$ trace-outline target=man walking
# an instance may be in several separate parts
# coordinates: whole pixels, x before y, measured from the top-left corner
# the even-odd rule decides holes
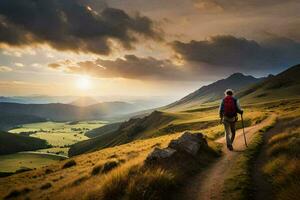
[[[233,149],[232,144],[234,140],[235,136],[236,129],[235,124],[238,118],[236,113],[243,114],[243,110],[241,108],[237,99],[233,97],[233,90],[229,89],[228,88],[225,92],[225,97],[222,101],[220,106],[219,113],[221,121],[224,125],[225,132],[226,138],[227,147],[231,152]]]

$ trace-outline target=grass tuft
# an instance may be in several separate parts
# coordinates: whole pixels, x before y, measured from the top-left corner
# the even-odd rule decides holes
[[[106,176],[106,177],[99,190],[93,195],[88,197],[87,199],[99,199],[103,200],[120,199],[129,199],[133,200],[148,199],[155,199],[160,200],[167,199],[170,195],[169,191],[174,191],[176,187],[176,178],[174,174],[170,171],[159,168],[152,168],[148,169],[144,166],[137,164],[139,165],[133,165],[129,167],[124,167],[117,170],[113,172],[110,176]]]
[[[167,199],[170,197],[170,193],[165,191],[171,191],[175,189],[177,185],[176,182],[176,178],[175,176],[172,172],[159,168],[155,169],[151,169],[144,171],[141,175],[137,176],[130,180],[127,188],[126,192],[128,199],[134,200],[147,199]]]

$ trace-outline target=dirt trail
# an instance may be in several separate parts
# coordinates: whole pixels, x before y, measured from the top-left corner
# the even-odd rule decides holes
[[[199,200],[218,200],[222,199],[222,194],[224,181],[227,174],[231,169],[233,164],[239,153],[245,150],[245,146],[244,141],[242,130],[237,130],[236,137],[233,146],[235,151],[228,151],[225,145],[222,150],[224,155],[215,162],[206,170],[198,175],[189,182],[182,192],[182,195],[180,195],[180,199]],[[250,142],[256,132],[257,132],[262,128],[270,124],[277,115],[273,114],[259,124],[246,128],[245,129],[246,137],[249,144]],[[225,144],[225,139],[225,136],[215,141]]]

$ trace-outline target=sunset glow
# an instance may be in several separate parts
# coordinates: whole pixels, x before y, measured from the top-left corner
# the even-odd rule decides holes
[[[278,73],[300,62],[299,12],[300,6],[299,1],[285,1],[275,0],[269,1],[247,0],[243,1],[199,0],[146,1],[138,0],[92,1],[71,0],[63,1],[55,0],[41,1],[25,0],[29,2],[4,0],[0,4],[0,42],[0,92],[2,96],[43,95],[77,95],[79,90],[84,94],[105,96],[116,95],[134,96],[138,95],[149,96],[162,95],[170,97],[184,95],[219,78],[225,77],[237,72],[260,77]],[[49,9],[49,13],[40,11]]]
[[[87,90],[91,89],[91,81],[89,77],[87,76],[81,76],[76,80],[76,84],[77,88],[81,89],[82,90]]]

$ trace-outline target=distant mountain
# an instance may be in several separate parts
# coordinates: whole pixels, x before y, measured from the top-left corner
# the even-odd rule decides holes
[[[165,107],[166,109],[183,108],[191,107],[191,106],[203,103],[211,102],[219,99],[223,97],[224,95],[224,91],[229,88],[234,90],[237,91],[248,86],[259,82],[265,79],[266,78],[256,78],[252,76],[248,76],[244,75],[241,73],[236,73],[224,79],[219,80],[211,84],[202,87],[194,92],[175,102]]]
[[[87,117],[85,113],[81,108],[74,106],[66,104],[27,104],[7,103],[0,103],[0,113],[18,116],[25,115],[32,115],[38,117],[45,118],[50,120],[59,121],[69,121],[76,120]]]
[[[66,104],[54,103],[56,104],[26,104],[10,103],[6,103],[2,102],[0,105],[0,113],[3,115],[11,115],[18,116],[27,115],[34,116],[47,119],[54,121],[65,121],[84,120],[107,119],[137,111],[140,109],[133,104],[122,102],[107,102],[95,104],[90,106],[82,107]]]
[[[115,131],[111,131],[107,134],[101,134],[102,129],[95,130],[92,135],[96,135],[98,133],[99,136],[92,138],[88,140],[82,141],[72,145],[69,151],[69,156],[73,156],[92,151],[98,150],[104,148],[122,144],[130,142],[139,138],[144,138],[153,136],[154,133],[158,131],[176,118],[174,115],[167,113],[158,111],[154,111],[149,115],[145,117],[141,118],[133,118],[129,120],[118,125],[119,127]],[[115,128],[114,126],[110,128]]]
[[[38,138],[31,137],[18,135],[16,134],[0,131],[0,155],[9,154],[24,151],[31,151],[44,148],[48,148],[49,146],[46,141]]]
[[[300,63],[282,72],[275,76],[270,76],[263,81],[246,88],[238,93],[237,92],[237,96],[243,101],[249,101],[254,102],[270,100],[279,99],[300,98]]]
[[[84,107],[92,105],[97,104],[100,102],[91,97],[79,97],[79,98],[71,102],[70,104],[76,106]]]
[[[68,96],[53,96],[39,95],[36,95],[32,96],[18,96],[6,97],[4,96],[0,97],[0,102],[16,103],[25,104],[40,104],[59,103],[67,103],[73,101],[73,100],[78,97]]]
[[[117,101],[113,101],[115,102],[104,102],[96,104],[86,107],[89,111],[89,112],[93,113],[93,111],[95,116],[99,110],[107,114],[107,117],[116,117],[119,115],[123,115],[139,111],[142,108],[138,106],[137,105],[125,102]]]

